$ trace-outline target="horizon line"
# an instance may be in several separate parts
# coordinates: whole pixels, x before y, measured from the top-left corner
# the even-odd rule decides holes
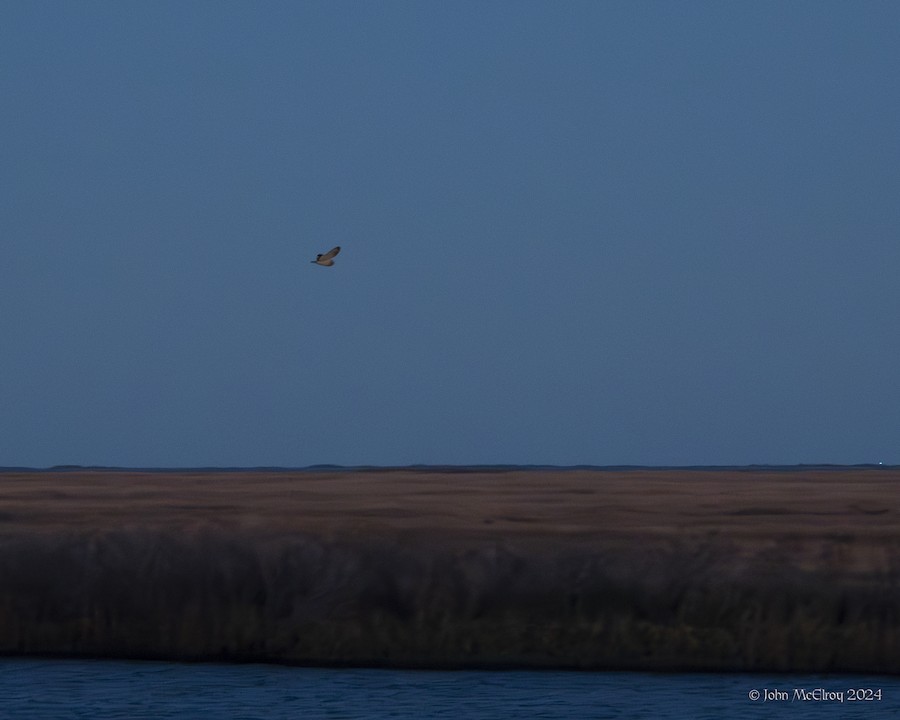
[[[0,472],[130,471],[151,472],[232,472],[243,471],[290,472],[313,471],[386,471],[423,470],[452,472],[456,471],[541,470],[604,470],[608,471],[649,469],[672,470],[712,470],[727,469],[732,470],[873,468],[898,468],[900,465],[880,462],[864,463],[791,463],[709,464],[613,464],[606,465],[591,464],[487,463],[459,464],[435,463],[414,463],[402,465],[348,465],[325,463],[297,466],[267,465],[245,465],[147,466],[61,464],[43,467],[29,466],[0,466]]]

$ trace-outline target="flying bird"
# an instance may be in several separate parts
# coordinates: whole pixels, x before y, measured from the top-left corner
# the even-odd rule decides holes
[[[341,248],[338,246],[323,254],[317,254],[316,260],[310,262],[323,266],[333,266],[334,264],[333,258],[340,252]]]

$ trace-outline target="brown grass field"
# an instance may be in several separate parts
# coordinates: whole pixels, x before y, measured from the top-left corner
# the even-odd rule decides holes
[[[0,472],[0,653],[422,667],[535,667],[616,669],[899,673],[900,669],[900,468],[798,468],[786,469],[485,470],[458,468],[315,471],[138,471],[92,470]]]

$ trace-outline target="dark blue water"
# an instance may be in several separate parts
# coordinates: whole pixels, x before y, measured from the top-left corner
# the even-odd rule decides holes
[[[810,718],[887,717],[900,712],[900,678],[685,674],[477,671],[456,672],[293,668],[263,665],[227,665],[105,661],[14,660],[0,660],[0,718],[12,720],[89,718],[93,720],[149,718],[160,719],[204,718],[254,720],[329,718],[378,720],[384,718],[543,718],[565,720],[608,718],[686,718],[701,719],[789,717],[795,720]],[[755,690],[762,695],[758,700],[750,699]]]

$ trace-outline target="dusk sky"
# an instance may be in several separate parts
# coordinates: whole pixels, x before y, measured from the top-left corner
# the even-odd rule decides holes
[[[121,2],[3,1],[0,13],[0,465],[257,466],[516,463],[685,465],[900,462],[900,2]],[[336,244],[344,248],[330,269],[309,262]]]

